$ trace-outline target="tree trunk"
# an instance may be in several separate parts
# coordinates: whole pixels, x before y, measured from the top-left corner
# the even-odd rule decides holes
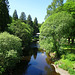
[[[74,44],[74,38],[72,38],[72,44]]]
[[[68,37],[68,44],[70,44],[70,37]]]
[[[56,51],[56,54],[58,58],[60,57],[60,53],[59,53],[59,47],[58,47],[59,45],[57,46],[56,44],[57,42],[55,38],[55,36],[53,36],[53,39],[54,39],[54,47]],[[58,42],[59,42],[59,41]]]

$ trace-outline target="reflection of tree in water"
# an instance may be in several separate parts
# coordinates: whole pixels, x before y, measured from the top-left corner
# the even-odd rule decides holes
[[[28,64],[30,61],[32,55],[36,56],[35,55],[37,56],[36,51],[33,50],[35,49],[31,49],[30,47],[23,50],[23,55],[21,60],[19,64],[18,62],[17,64],[13,70],[11,74],[9,74],[8,70],[7,73],[3,74],[6,75],[6,74],[9,75],[23,75],[23,74],[29,65]],[[35,56],[34,58],[36,58]]]
[[[50,64],[52,63],[54,63],[50,60],[50,56],[47,55],[46,61],[48,65],[50,65],[50,67],[46,66],[45,67],[46,72],[47,70],[47,75],[59,75],[61,74],[57,73],[56,74],[55,67]]]
[[[36,59],[37,55],[37,53],[38,49],[36,47],[33,51],[34,59]]]
[[[33,54],[35,60],[37,56],[37,54],[38,48],[27,48],[29,49],[25,49],[23,52],[23,55],[26,56],[32,56]]]
[[[27,68],[27,66],[30,60],[30,58],[29,56],[28,60],[23,60],[26,58],[22,58],[24,59],[22,60],[18,63],[15,65],[17,66],[13,67],[15,68],[10,71],[6,70],[6,72],[2,74],[5,75],[23,75],[23,74]]]
[[[29,66],[31,66],[27,64],[31,61],[30,60],[32,55],[34,55],[35,60],[37,56],[37,53],[38,49],[36,48],[32,49],[28,48],[30,49],[25,49],[24,52],[25,52],[23,57],[21,61],[16,67],[15,71],[14,69],[14,74],[12,75],[22,75],[28,67]]]
[[[51,65],[49,64],[53,63],[50,59],[52,58],[47,54],[46,53],[47,58],[46,59],[47,64]]]
[[[12,75],[23,75],[23,74],[27,68],[28,66],[29,61],[30,62],[31,57],[33,53],[33,50],[29,48],[23,50],[23,55],[21,60],[20,63],[19,63],[16,65]]]
[[[48,67],[46,65],[45,70],[47,71],[47,75],[59,75],[61,74],[54,72],[56,71],[52,69],[52,70]]]

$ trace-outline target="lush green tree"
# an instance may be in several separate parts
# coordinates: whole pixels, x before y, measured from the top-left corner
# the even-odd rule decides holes
[[[71,14],[74,19],[75,19],[75,2],[72,2],[75,0],[71,1],[67,0],[70,2],[66,2],[63,6],[62,8],[64,12],[65,11],[66,11]],[[74,39],[75,35],[74,33],[75,31],[74,27],[75,29],[75,22],[74,22],[71,29],[73,29],[69,31],[71,31],[68,38],[69,41],[68,41],[70,44],[70,39],[72,39],[72,43],[74,43]]]
[[[24,12],[22,12],[20,18],[20,20],[25,21],[26,20],[26,16]]]
[[[46,49],[49,50],[55,50],[58,56],[59,56],[60,52],[61,52],[59,48],[60,48],[61,43],[60,39],[61,41],[61,38],[66,38],[66,41],[71,31],[73,24],[75,20],[73,19],[72,15],[67,12],[63,12],[65,11],[57,13],[56,13],[47,18],[45,22],[43,24],[40,29],[40,45],[41,47]]]
[[[32,27],[33,27],[33,23],[32,20],[31,15],[28,15],[27,21],[27,25],[28,24]]]
[[[74,19],[75,19],[75,4],[74,0],[67,0],[67,2],[62,5],[64,6],[60,6],[57,8],[56,9],[53,13],[52,11],[52,14],[57,13],[63,11],[65,11],[71,14]],[[70,34],[69,35],[68,39],[68,43],[70,43],[70,39],[72,39],[72,43],[74,43],[74,41],[75,33],[74,35],[75,29],[73,28],[75,28],[74,25],[75,25],[75,24],[74,22],[72,26],[74,26],[72,27],[70,28],[72,29]]]
[[[34,28],[34,33],[35,35],[38,31],[39,33],[38,22],[38,21],[36,17],[35,16],[33,28]]]
[[[7,29],[7,25],[9,22],[9,14],[8,7],[9,9],[9,4],[8,0],[0,0],[0,31],[5,31]]]
[[[14,65],[20,61],[20,59],[22,52],[22,46],[21,48],[22,44],[21,42],[22,40],[21,39],[13,35],[8,34],[10,33],[4,32],[2,33],[0,33],[0,75],[3,73],[1,72],[4,72],[8,66],[11,70],[13,67],[13,66],[16,66]]]
[[[15,10],[13,14],[13,19],[16,20],[18,19],[17,10]]]
[[[9,32],[10,32],[15,35],[22,39],[23,45],[27,46],[30,41],[31,41],[32,31],[30,25],[26,24],[20,20],[16,20],[18,21],[14,21],[10,24],[8,24],[9,28],[8,26]]]
[[[38,23],[38,27],[40,31],[40,28],[43,23]]]
[[[47,18],[54,13],[55,13],[56,8],[58,8],[58,7],[63,5],[63,0],[52,0],[54,1],[50,4],[52,5],[48,5],[47,10],[47,16],[46,14],[45,19]]]

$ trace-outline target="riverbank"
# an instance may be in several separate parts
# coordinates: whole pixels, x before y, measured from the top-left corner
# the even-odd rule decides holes
[[[50,57],[51,55],[51,60],[54,61],[54,64],[52,64],[55,68],[56,72],[60,73],[60,75],[75,75],[75,63],[74,59],[75,61],[75,57],[73,53],[71,53],[66,55],[62,55],[61,58],[56,58],[56,53],[55,52],[53,53],[49,53]]]
[[[55,71],[58,73],[60,73],[60,75],[71,75],[67,72],[69,71],[66,71],[58,67],[58,65],[52,64],[50,65],[53,65],[55,67]]]
[[[60,73],[60,75],[71,75],[68,73],[69,72],[65,70],[61,68],[60,69],[57,63],[57,65],[53,64],[50,64],[55,67],[55,71],[58,73]],[[51,60],[55,60],[53,61],[59,60],[55,57],[56,53],[55,52],[53,53],[48,54],[51,56]]]

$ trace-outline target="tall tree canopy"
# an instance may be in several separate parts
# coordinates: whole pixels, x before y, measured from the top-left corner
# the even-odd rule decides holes
[[[13,14],[13,18],[14,20],[18,19],[18,17],[17,10],[15,10]]]
[[[39,31],[38,26],[38,21],[36,17],[35,16],[33,28],[34,28],[34,34],[38,32]]]
[[[46,14],[45,19],[47,18],[55,12],[56,8],[58,8],[58,7],[63,5],[63,0],[52,0],[54,1],[50,4],[52,5],[48,5],[47,10],[47,16]]]
[[[20,18],[23,22],[24,21],[26,20],[26,16],[24,12],[22,12]]]
[[[9,32],[17,36],[22,39],[23,44],[26,46],[27,46],[31,39],[32,33],[30,26],[27,24],[26,24],[20,20],[15,20],[17,21],[13,21],[10,25],[9,23],[8,26]]]
[[[9,4],[8,0],[0,0],[0,31],[5,31],[7,27],[7,25],[9,22],[9,10],[8,12],[9,5],[7,4]]]
[[[29,13],[27,20],[27,24],[29,24],[32,28],[33,26],[33,24],[32,19],[30,14]]]
[[[75,21],[75,19],[73,19],[72,15],[65,11],[61,11],[63,12],[59,12],[52,15],[48,17],[41,27],[40,30],[40,45],[41,47],[46,49],[47,50],[55,50],[57,53],[58,56],[61,51],[59,51],[60,49],[59,48],[61,44],[61,41],[59,41],[63,38],[67,38],[66,39],[69,37],[70,33],[73,33],[74,34],[72,30],[72,27],[75,25],[73,24]]]

